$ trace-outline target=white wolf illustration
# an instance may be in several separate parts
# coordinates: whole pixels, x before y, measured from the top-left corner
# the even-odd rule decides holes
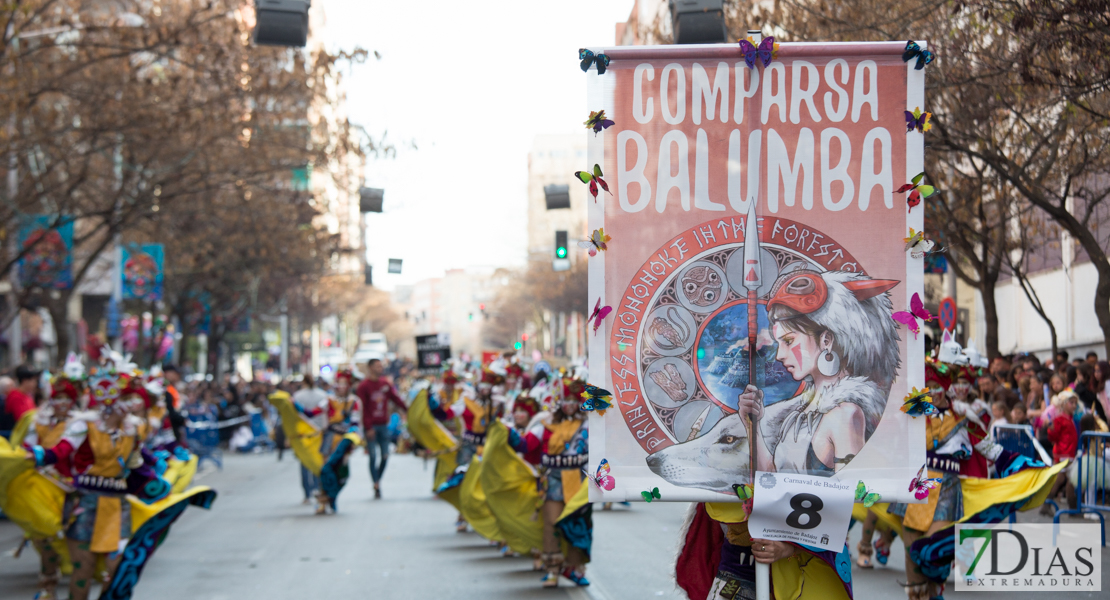
[[[671,446],[648,456],[645,461],[653,472],[674,485],[685,487],[691,487],[731,493],[733,484],[742,483],[748,481],[749,457],[748,433],[745,420],[735,413],[723,418],[711,429],[694,440]]]

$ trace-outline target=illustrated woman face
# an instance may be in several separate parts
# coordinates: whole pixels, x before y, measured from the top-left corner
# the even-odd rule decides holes
[[[817,372],[817,361],[822,352],[820,341],[816,336],[808,335],[802,332],[789,330],[780,322],[775,322],[772,328],[772,334],[778,343],[778,349],[776,357],[790,373],[795,381],[801,381]]]

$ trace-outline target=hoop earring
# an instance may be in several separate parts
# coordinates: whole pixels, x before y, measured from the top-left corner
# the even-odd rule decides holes
[[[840,372],[840,358],[838,354],[829,349],[820,356],[817,362],[817,366],[818,370],[823,376],[830,377],[834,376]]]

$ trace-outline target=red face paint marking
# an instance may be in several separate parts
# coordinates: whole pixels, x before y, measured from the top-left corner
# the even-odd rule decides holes
[[[802,361],[802,350],[800,344],[792,347],[792,351],[795,357],[797,366],[801,367]]]

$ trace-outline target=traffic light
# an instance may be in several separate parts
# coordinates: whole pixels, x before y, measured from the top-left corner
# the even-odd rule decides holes
[[[555,232],[555,258],[560,259],[566,259],[568,256],[567,241],[568,243],[568,232],[564,230],[559,230]]]
[[[517,342],[513,345],[516,350],[520,350],[522,349],[522,345],[521,342]]]

